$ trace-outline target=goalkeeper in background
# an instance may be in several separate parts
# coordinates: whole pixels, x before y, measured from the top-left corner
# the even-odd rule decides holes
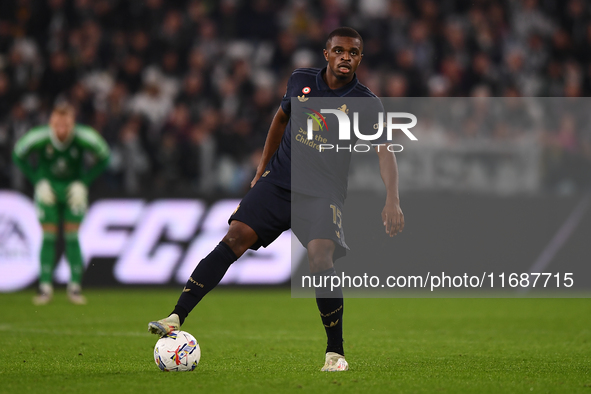
[[[83,260],[78,238],[78,230],[88,206],[88,188],[92,181],[102,173],[108,164],[109,156],[109,149],[103,138],[92,128],[75,124],[75,109],[67,104],[59,104],[52,111],[48,125],[33,128],[17,141],[13,154],[13,160],[35,187],[34,197],[37,214],[43,230],[43,239],[40,258],[41,270],[38,295],[32,300],[35,305],[44,305],[51,301],[53,294],[52,280],[55,262],[55,251],[59,220],[64,222],[65,251],[71,270],[71,278],[67,288],[69,300],[75,304],[86,304],[86,299],[81,293],[81,283],[83,271]],[[85,152],[91,153],[96,158],[91,168],[85,168],[84,157]],[[31,164],[32,156],[36,156],[35,165]]]

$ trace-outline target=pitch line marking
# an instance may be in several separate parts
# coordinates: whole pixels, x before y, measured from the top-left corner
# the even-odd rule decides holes
[[[529,273],[543,272],[548,267],[555,256],[568,240],[580,222],[582,218],[588,209],[591,198],[591,193],[586,193],[551,240],[543,250],[530,268]],[[529,286],[523,290],[528,291]]]
[[[146,336],[150,335],[146,330],[145,334],[140,332],[122,331],[117,331],[116,333],[110,332],[98,331],[82,329],[78,331],[74,331],[52,330],[46,329],[28,328],[18,328],[19,332],[38,334],[63,335],[72,336],[76,335],[83,336],[107,336],[111,337],[116,336],[118,337],[122,336],[135,337]],[[12,332],[16,329],[12,326],[3,323],[0,327],[0,332]]]

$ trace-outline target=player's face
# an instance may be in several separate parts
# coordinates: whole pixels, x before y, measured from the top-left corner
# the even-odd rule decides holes
[[[74,116],[69,114],[61,114],[53,113],[50,118],[49,125],[55,135],[60,142],[65,142],[68,138],[73,129],[74,125]]]
[[[362,54],[361,42],[358,38],[334,36],[330,41],[327,47],[324,51],[325,58],[328,62],[328,69],[339,79],[347,79],[352,78],[360,62],[363,55]]]

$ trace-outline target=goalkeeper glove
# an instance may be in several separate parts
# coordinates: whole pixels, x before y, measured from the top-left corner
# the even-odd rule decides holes
[[[48,180],[46,179],[41,179],[36,183],[35,188],[35,199],[39,202],[45,205],[51,205],[55,204],[56,198],[53,190]]]
[[[81,214],[86,211],[87,205],[88,189],[82,182],[78,181],[74,181],[68,186],[67,191],[67,202],[70,208],[73,212],[77,214]]]

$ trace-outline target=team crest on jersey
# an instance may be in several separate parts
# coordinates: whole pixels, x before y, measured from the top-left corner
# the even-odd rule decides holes
[[[52,145],[51,144],[47,144],[49,145],[46,145],[46,155],[51,157],[54,153],[54,149]]]
[[[78,150],[76,148],[72,148],[70,151],[70,153],[73,158],[77,158],[79,154]]]

